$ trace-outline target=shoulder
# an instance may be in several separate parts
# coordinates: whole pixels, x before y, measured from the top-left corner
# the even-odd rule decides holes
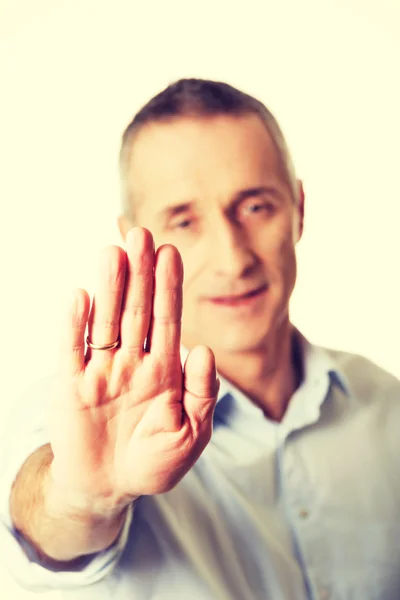
[[[365,401],[369,399],[374,400],[379,396],[382,400],[385,398],[395,398],[400,402],[400,380],[393,374],[387,371],[369,359],[361,355],[327,348],[323,350],[328,353],[339,372],[343,374],[352,394]]]

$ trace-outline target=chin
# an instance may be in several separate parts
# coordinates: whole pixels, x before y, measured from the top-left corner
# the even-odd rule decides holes
[[[284,333],[289,325],[289,315],[286,307],[280,307],[282,310],[268,311],[258,318],[252,319],[239,323],[232,323],[224,327],[220,326],[216,326],[213,330],[214,346],[222,349],[227,352],[247,352],[256,351],[266,347],[271,339],[275,337],[280,332]],[[222,333],[219,336],[214,333],[218,331]]]
[[[226,330],[218,336],[214,334],[207,345],[209,345],[211,349],[219,350],[225,353],[239,353],[255,351],[264,347],[270,332],[269,328],[260,329],[260,327],[255,328],[251,327],[248,327],[244,329],[231,328],[230,330]]]

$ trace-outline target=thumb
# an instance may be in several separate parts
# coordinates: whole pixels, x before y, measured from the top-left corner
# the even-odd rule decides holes
[[[183,399],[184,409],[190,420],[201,421],[199,422],[211,421],[219,388],[219,380],[217,377],[216,366],[214,353],[207,346],[196,346],[189,354],[186,360],[184,368],[184,390]]]

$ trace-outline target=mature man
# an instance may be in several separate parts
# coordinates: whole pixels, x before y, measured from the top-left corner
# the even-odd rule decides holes
[[[139,112],[124,134],[121,155],[123,213],[118,222],[127,248],[108,247],[102,255],[102,275],[91,309],[88,293],[78,289],[62,343],[61,369],[55,387],[32,393],[35,419],[26,419],[16,443],[5,446],[9,463],[3,474],[3,539],[11,567],[20,583],[32,589],[58,588],[84,600],[114,598],[142,600],[205,600],[300,599],[393,600],[400,595],[400,382],[361,357],[326,350],[309,344],[290,322],[288,304],[296,279],[295,245],[302,235],[304,195],[278,124],[262,103],[225,84],[200,80],[180,80],[155,97]],[[50,419],[48,427],[44,416],[48,406]]]

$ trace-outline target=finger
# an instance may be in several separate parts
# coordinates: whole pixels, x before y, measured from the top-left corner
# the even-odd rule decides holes
[[[142,354],[145,340],[148,333],[152,309],[153,281],[154,251],[154,242],[151,234],[147,229],[136,227],[129,231],[126,237],[127,259],[128,257],[125,285],[125,291],[121,314],[121,348],[132,354]]]
[[[151,354],[177,356],[180,351],[181,323],[182,313],[182,297],[183,269],[182,260],[177,249],[171,245],[163,245],[158,249],[155,260],[154,277],[154,286],[153,309],[150,336],[150,350]]]
[[[67,322],[63,338],[64,338],[61,354],[61,367],[70,374],[75,375],[83,370],[85,361],[85,332],[88,319],[90,304],[90,298],[85,289],[79,289],[75,291],[74,295],[67,318]]]
[[[126,261],[125,252],[119,246],[109,246],[103,250],[100,262],[100,270],[99,279],[89,316],[88,331],[89,338],[92,343],[96,345],[104,345],[111,344],[117,340],[119,335],[120,317],[120,313],[123,295],[125,279]],[[88,354],[101,352],[104,353],[104,350],[95,350],[89,349]]]
[[[192,349],[187,358],[184,367],[184,395],[183,400],[185,412],[191,421],[193,420],[203,422],[205,419],[211,423],[211,419],[219,389],[219,381],[217,374],[214,354],[207,346],[197,346]]]

